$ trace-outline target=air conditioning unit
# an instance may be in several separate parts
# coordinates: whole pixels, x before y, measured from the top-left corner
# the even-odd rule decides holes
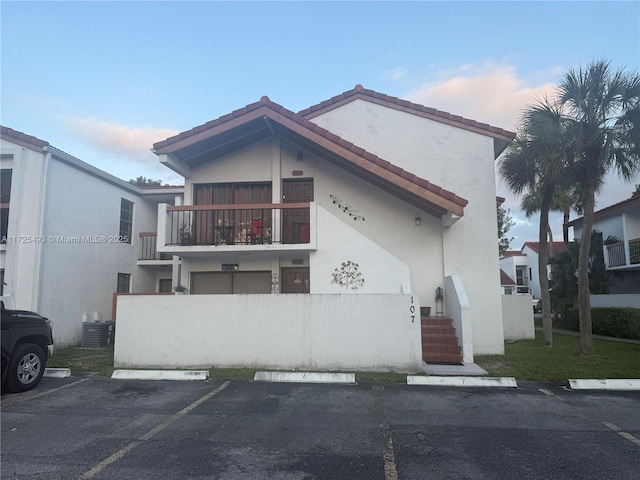
[[[82,347],[93,348],[103,348],[113,346],[115,335],[115,321],[107,321],[105,322],[87,322],[83,323],[83,328]]]

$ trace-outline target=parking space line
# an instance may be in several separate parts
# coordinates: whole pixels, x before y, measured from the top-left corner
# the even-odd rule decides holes
[[[222,384],[210,392],[175,414],[165,421],[155,427],[145,434],[141,436],[124,447],[83,474],[79,480],[85,480],[93,478],[105,468],[116,461],[123,457],[132,450],[142,443],[150,439],[158,433],[190,412],[206,401],[222,391],[231,383],[227,381]]]
[[[382,454],[384,466],[385,480],[398,480],[398,474],[393,441],[393,437],[387,416],[382,394],[384,387],[382,386],[375,386],[371,389],[374,391],[375,404],[376,410],[382,421],[380,427],[383,439],[383,452]]]
[[[23,394],[15,398],[19,399],[13,403],[10,398],[2,401],[4,408],[9,407],[16,403],[23,403],[27,401],[39,398],[56,392],[73,386],[89,380],[92,377],[87,377],[89,378],[84,378],[71,383],[37,393],[33,395],[26,396]]]
[[[385,439],[383,456],[385,476],[385,480],[398,480],[398,475],[392,435],[389,425],[386,424],[382,426]]]
[[[616,425],[601,418],[595,414],[563,398],[556,395],[548,389],[540,389],[538,390],[546,395],[554,398],[581,410],[594,421],[601,424],[631,442],[640,447],[640,440],[628,432],[625,431]]]

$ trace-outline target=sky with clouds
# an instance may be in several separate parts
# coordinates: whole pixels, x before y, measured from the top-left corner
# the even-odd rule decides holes
[[[183,2],[155,1],[131,2],[17,2],[4,0],[0,3],[1,61],[0,121],[3,125],[37,137],[85,161],[127,180],[141,175],[177,184],[182,180],[160,164],[150,149],[152,144],[259,100],[263,95],[295,112],[353,88],[357,83],[374,90],[514,131],[523,108],[545,95],[550,95],[563,73],[597,59],[609,59],[614,66],[637,72],[640,64],[640,1],[575,2],[460,1],[366,2],[223,2],[205,1]],[[516,224],[508,234],[515,237],[511,247],[518,250],[524,241],[537,240],[537,217],[527,218],[519,211],[519,203],[498,180],[497,194],[507,198],[505,205]],[[596,205],[601,208],[629,197],[635,186],[611,177],[600,194]],[[561,239],[561,215],[551,214],[554,237]]]

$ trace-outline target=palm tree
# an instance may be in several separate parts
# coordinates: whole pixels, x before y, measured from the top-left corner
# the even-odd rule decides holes
[[[538,205],[540,212],[538,267],[543,319],[543,329],[545,346],[549,347],[553,346],[550,291],[547,267],[549,254],[547,240],[547,233],[549,229],[549,214],[556,185],[565,184],[564,161],[564,151],[539,139],[547,137],[547,131],[535,131],[541,125],[536,120],[536,116],[548,114],[553,115],[559,113],[545,100],[525,111],[520,131],[506,152],[499,166],[499,172],[511,191],[517,195],[534,195],[535,191],[539,197]]]
[[[551,211],[563,212],[563,241],[565,244],[569,243],[568,223],[570,218],[571,209],[575,209],[579,214],[581,211],[581,203],[579,199],[579,194],[574,187],[559,188],[556,186],[553,196],[550,208]],[[524,195],[521,201],[521,208],[528,219],[540,210],[541,199],[542,193],[540,189],[530,191]],[[549,224],[548,232],[549,242],[552,242],[552,231]],[[553,257],[553,251],[549,252]]]
[[[607,173],[615,169],[625,180],[632,180],[640,170],[640,76],[636,73],[626,73],[621,69],[612,72],[608,61],[597,61],[577,70],[569,70],[558,85],[558,96],[547,113],[529,118],[536,123],[532,128],[540,134],[539,139],[551,148],[561,148],[564,152],[565,167],[571,174],[575,185],[579,185],[583,193],[584,210],[578,264],[578,299],[580,315],[581,351],[584,355],[593,353],[591,314],[589,292],[589,266],[591,235],[593,224],[595,197],[602,186]]]

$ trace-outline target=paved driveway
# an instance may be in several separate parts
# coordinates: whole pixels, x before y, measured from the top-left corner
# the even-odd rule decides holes
[[[640,479],[640,393],[571,392],[559,387],[524,383],[517,389],[421,387],[392,384],[362,384],[353,386],[258,383],[240,380],[192,382],[112,380],[95,376],[73,376],[67,379],[44,379],[37,389],[26,394],[2,396],[2,479],[15,479],[283,479],[617,479]]]

